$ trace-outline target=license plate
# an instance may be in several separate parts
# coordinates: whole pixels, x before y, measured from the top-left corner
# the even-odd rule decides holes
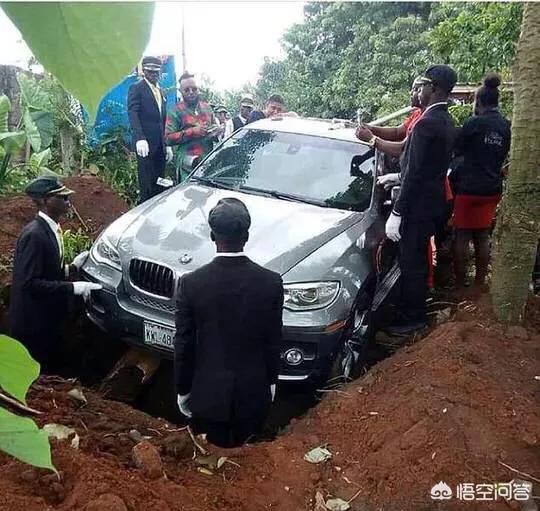
[[[171,349],[174,347],[175,329],[158,324],[149,322],[144,322],[144,340],[146,344],[154,345]]]

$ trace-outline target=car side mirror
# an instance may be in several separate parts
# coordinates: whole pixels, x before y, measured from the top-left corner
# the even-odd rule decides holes
[[[350,166],[350,177],[358,177],[364,175],[365,171],[363,172],[361,168],[364,162],[365,162],[374,156],[375,153],[374,149],[370,149],[365,153],[361,155],[356,155],[352,158]]]
[[[185,172],[189,173],[197,166],[200,161],[200,156],[192,155],[185,155],[182,161],[182,168]]]

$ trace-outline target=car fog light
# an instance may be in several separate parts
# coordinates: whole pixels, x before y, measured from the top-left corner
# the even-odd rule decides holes
[[[285,361],[290,365],[299,365],[304,359],[303,352],[297,349],[289,349],[285,354]]]

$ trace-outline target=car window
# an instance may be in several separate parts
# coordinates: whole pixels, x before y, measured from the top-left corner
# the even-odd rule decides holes
[[[373,151],[366,153],[367,149],[358,143],[313,136],[260,130],[244,129],[228,140],[202,163],[196,171],[195,176],[224,182],[239,187],[243,186],[289,194],[323,202],[328,206],[361,211],[366,209],[370,206],[374,176],[374,164]]]

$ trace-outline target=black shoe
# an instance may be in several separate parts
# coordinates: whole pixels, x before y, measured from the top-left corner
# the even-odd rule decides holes
[[[424,322],[401,322],[399,323],[395,323],[387,327],[385,331],[388,335],[398,337],[406,337],[411,336],[426,328],[428,323]]]

